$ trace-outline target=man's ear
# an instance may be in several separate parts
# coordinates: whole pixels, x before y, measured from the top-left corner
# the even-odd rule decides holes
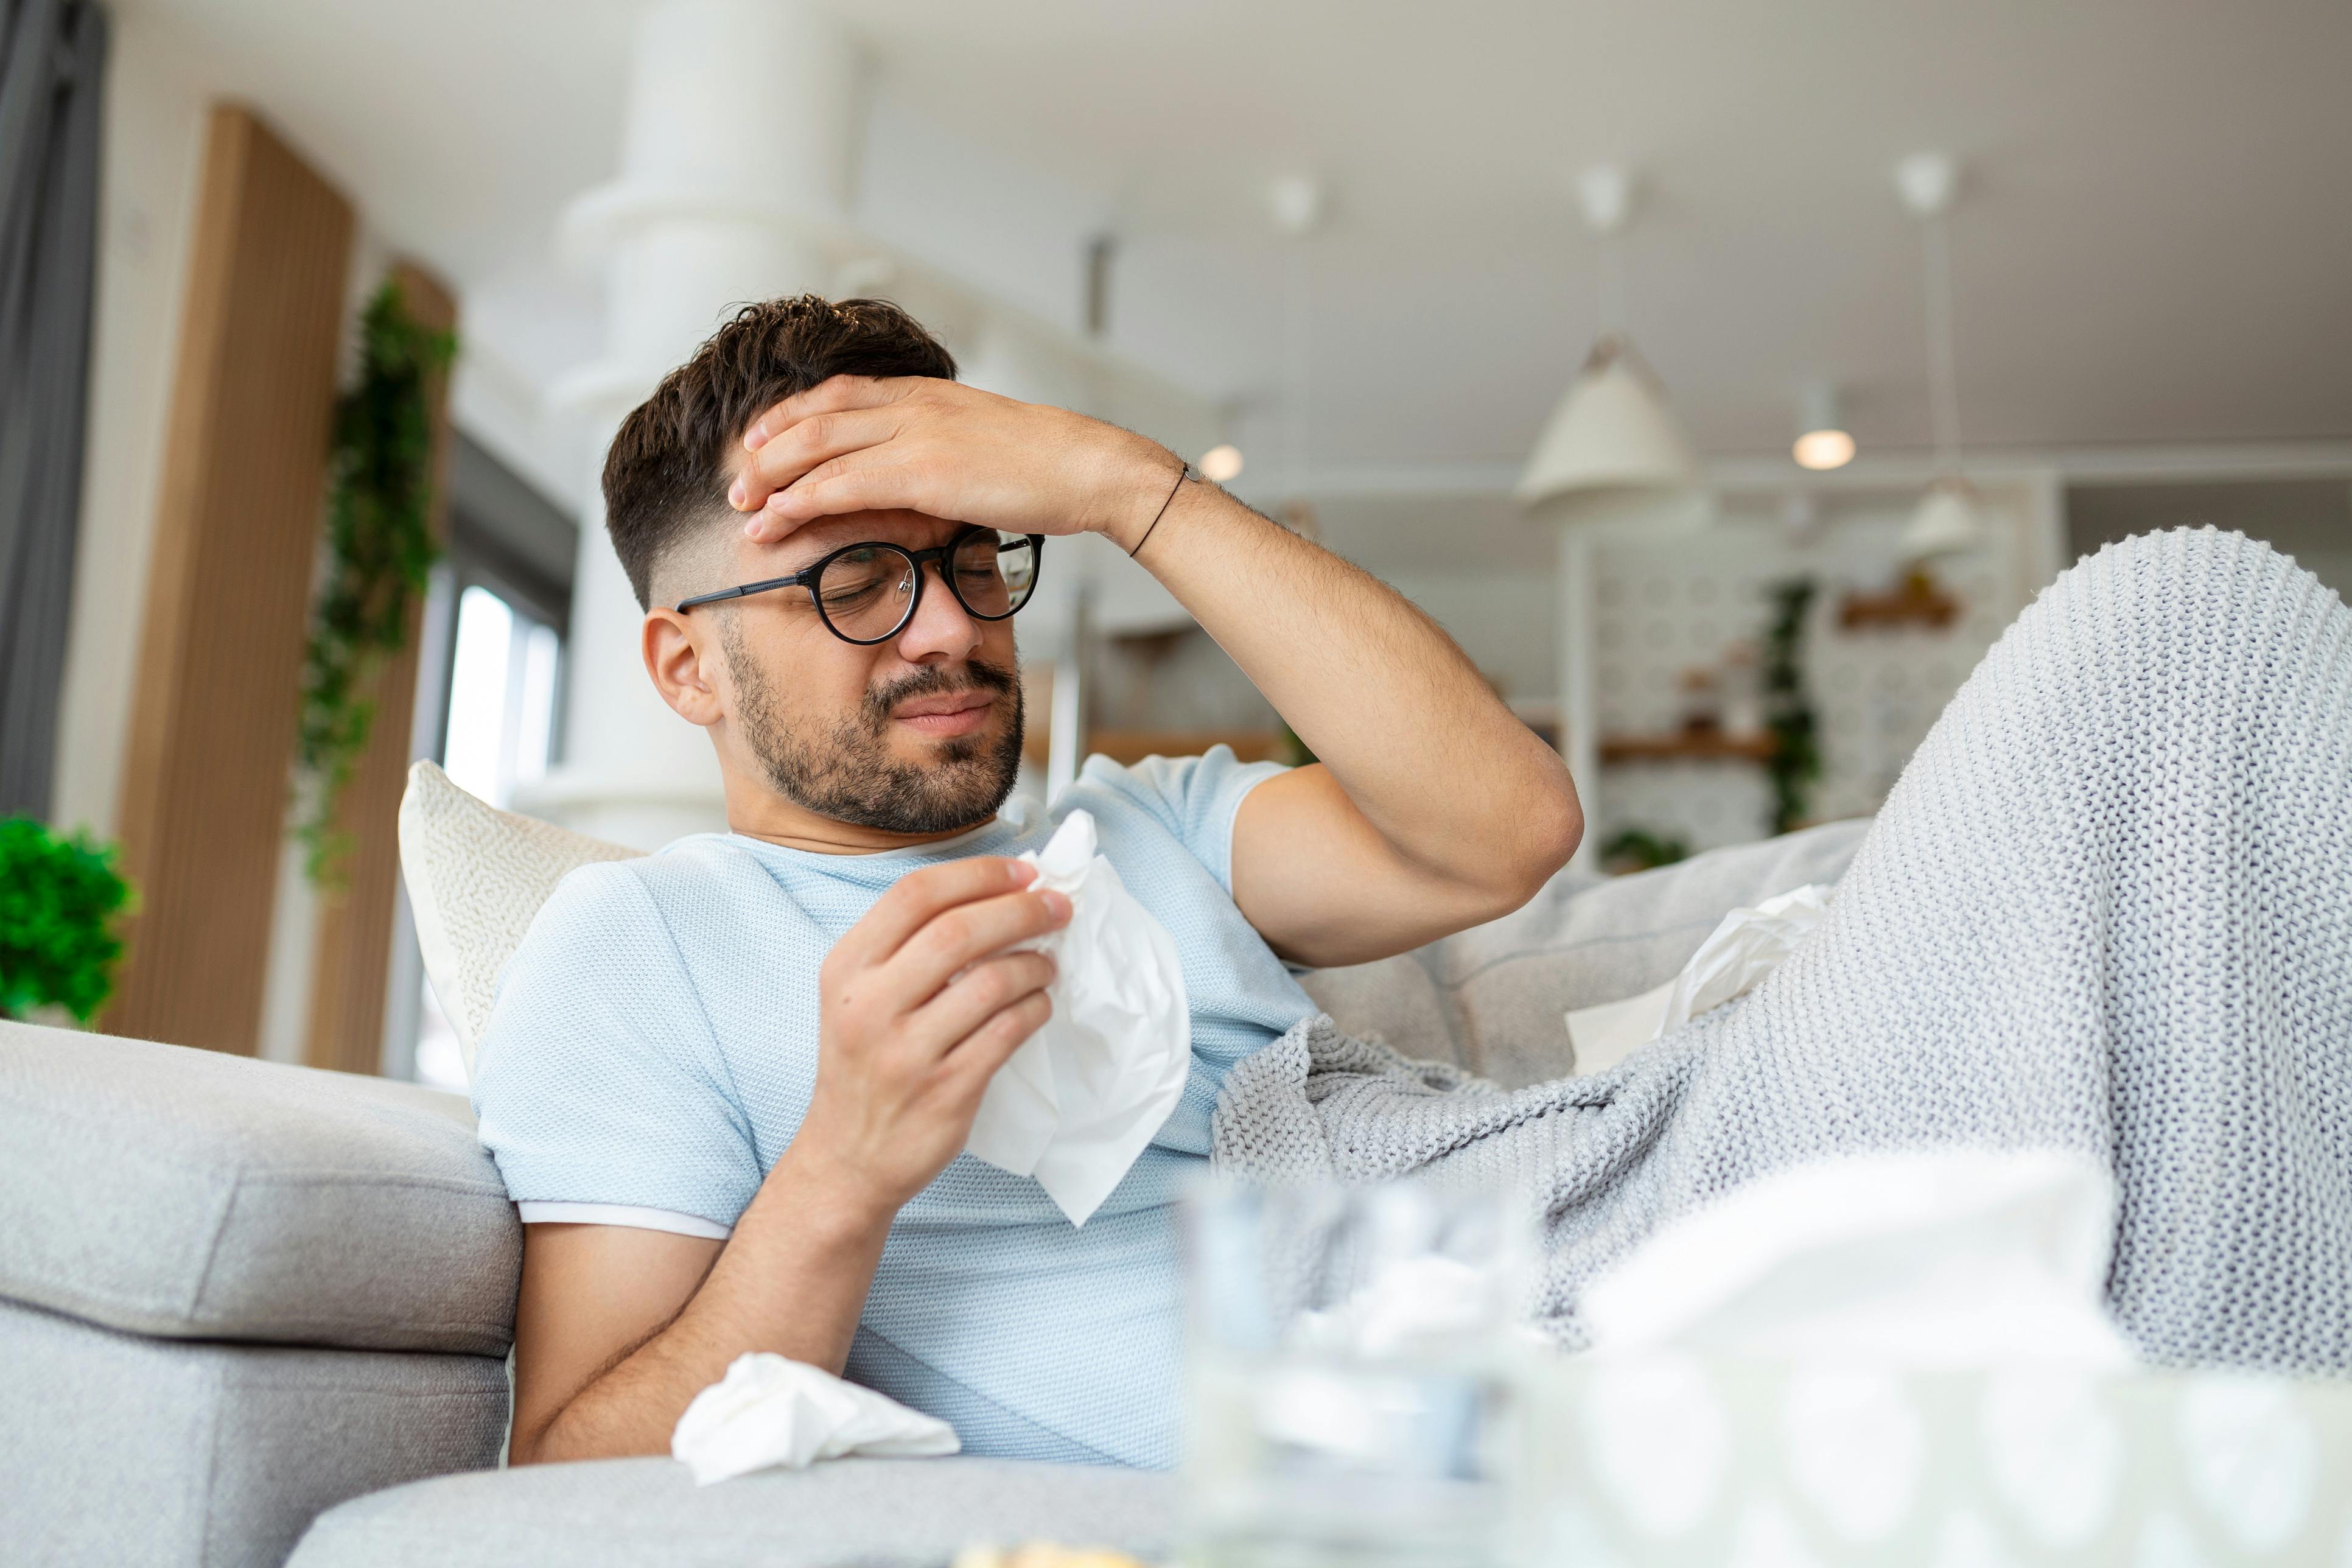
[[[709,631],[709,624],[698,628],[682,614],[658,605],[646,613],[642,627],[640,650],[649,675],[667,704],[688,721],[707,728],[719,722],[723,716],[717,691],[715,662],[719,657],[715,646],[706,648],[697,631]]]

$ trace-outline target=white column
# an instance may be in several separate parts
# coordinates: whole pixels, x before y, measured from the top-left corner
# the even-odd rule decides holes
[[[606,303],[606,355],[557,389],[557,404],[591,425],[597,465],[618,422],[740,302],[826,289],[851,237],[845,227],[862,70],[853,44],[825,12],[783,0],[672,0],[649,11],[639,24],[618,178],[574,201],[563,215],[560,244],[572,257],[603,268]],[[641,612],[605,534],[600,503],[583,516],[574,584],[562,765],[519,798],[520,808],[594,835],[644,848],[725,825],[719,773],[706,735],[671,711],[655,691],[639,658]]]

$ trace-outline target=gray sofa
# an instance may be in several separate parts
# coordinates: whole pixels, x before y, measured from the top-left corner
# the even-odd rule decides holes
[[[0,1023],[0,1552],[9,1562],[348,1567],[362,1564],[763,1563],[944,1563],[963,1543],[1048,1538],[1158,1552],[1174,1539],[1176,1483],[1168,1476],[983,1460],[852,1460],[698,1489],[667,1458],[500,1470],[520,1229],[462,1100],[418,1088],[95,1035]],[[1727,908],[1843,872],[1864,825],[1839,824],[1599,886],[1566,876],[1519,914],[1395,960],[1310,976],[1309,987],[1343,1026],[1515,1083],[1569,1069],[1561,1011],[1630,994],[1670,977]]]

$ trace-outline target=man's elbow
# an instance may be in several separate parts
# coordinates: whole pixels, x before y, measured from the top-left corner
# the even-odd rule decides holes
[[[1501,918],[1527,905],[1570,862],[1580,842],[1585,824],[1580,802],[1563,765],[1552,784],[1534,791],[1515,808],[1476,884],[1477,904],[1473,924]]]
[[[1535,897],[1571,859],[1581,841],[1585,824],[1580,801],[1563,764],[1555,788],[1546,791],[1533,803],[1524,828],[1525,839],[1521,853],[1517,857],[1518,875],[1514,881],[1510,908],[1516,910]]]
[[[1563,769],[1559,786],[1538,821],[1536,844],[1529,858],[1530,879],[1523,900],[1532,897],[1570,861],[1581,843],[1585,824],[1580,798]]]

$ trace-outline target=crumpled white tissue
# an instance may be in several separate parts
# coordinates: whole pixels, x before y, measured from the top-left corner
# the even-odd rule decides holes
[[[932,1457],[957,1454],[961,1441],[947,1423],[898,1404],[881,1394],[772,1352],[749,1352],[735,1359],[721,1381],[703,1389],[688,1406],[673,1432],[672,1456],[689,1466],[698,1487],[766,1468],[803,1468],[815,1461],[859,1454],[887,1457]]]
[[[1627,1000],[1568,1012],[1566,1018],[1578,1075],[1588,1075],[1615,1065],[1634,1050],[1693,1018],[1731,1001],[1759,984],[1827,914],[1832,889],[1828,885],[1813,883],[1727,913],[1673,980]]]
[[[1776,1357],[1951,1367],[2039,1360],[2095,1369],[2128,1366],[2135,1357],[2111,1321],[2103,1300],[2117,1213],[2116,1185],[2106,1169],[2072,1152],[1948,1149],[1843,1156],[1761,1178],[1667,1226],[1592,1284],[1579,1303],[1596,1352],[1732,1351]]]
[[[1300,1352],[1375,1359],[1397,1357],[1422,1346],[1460,1342],[1496,1326],[1499,1319],[1497,1271],[1440,1255],[1423,1255],[1387,1261],[1366,1285],[1331,1310],[1302,1311],[1286,1340],[1286,1348]]]
[[[1097,852],[1095,824],[1088,812],[1072,811],[1042,850],[1021,857],[1039,868],[1034,887],[1057,889],[1072,899],[1073,914],[1062,929],[1024,945],[1055,959],[1057,972],[1047,990],[1053,1015],[999,1069],[982,1100],[965,1151],[1013,1174],[1034,1176],[1073,1225],[1082,1225],[1110,1193],[1174,1110],[1191,1071],[1190,1022],[1181,967],[1172,937],[1125,889],[1114,867]]]

